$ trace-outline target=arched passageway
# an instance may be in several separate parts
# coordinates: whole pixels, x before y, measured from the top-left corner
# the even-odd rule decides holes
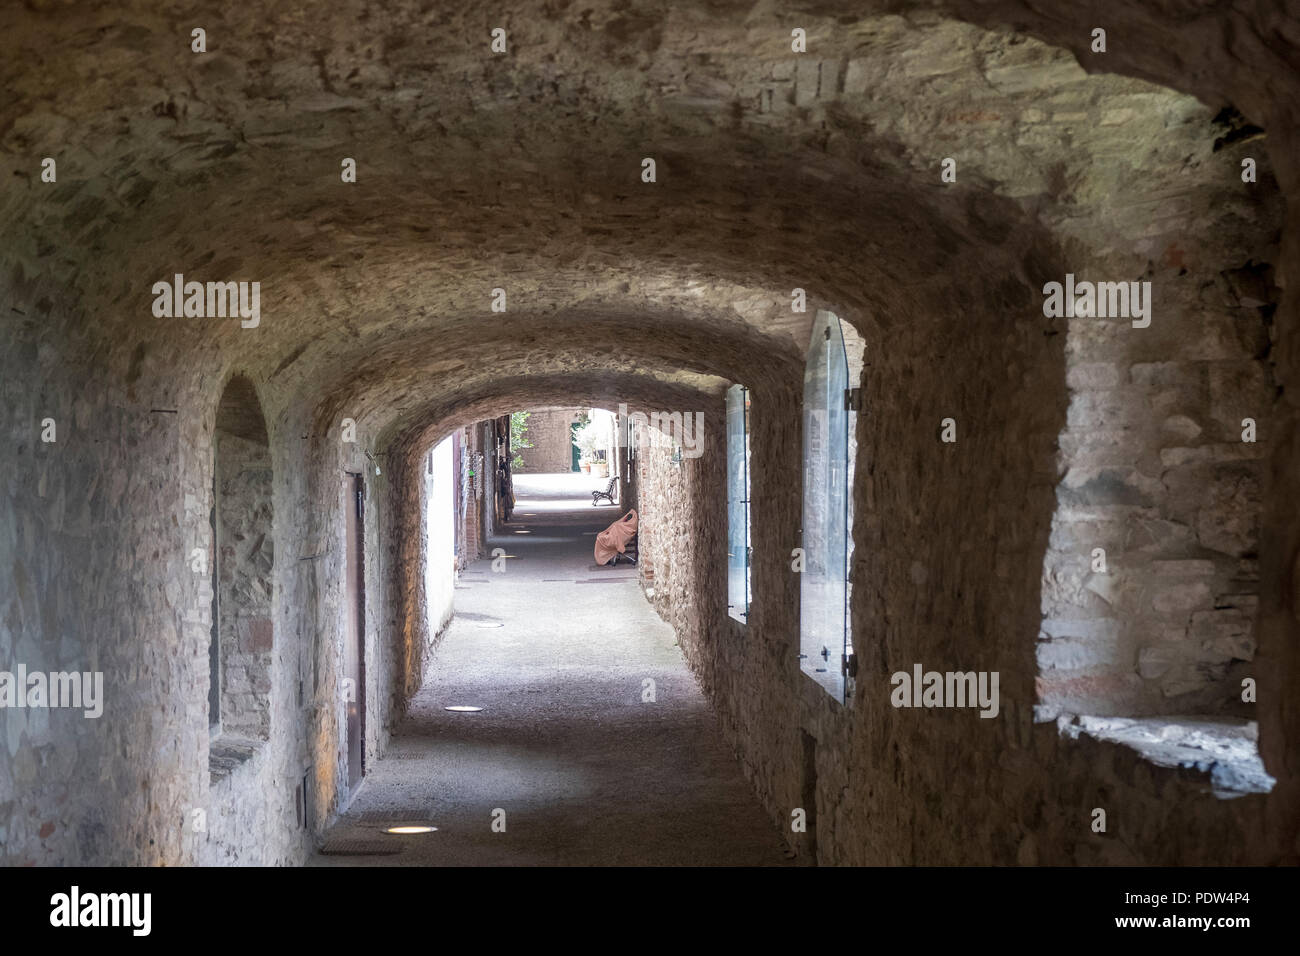
[[[10,864],[305,863],[400,742],[398,728],[458,726],[425,711],[441,679],[437,656],[485,636],[455,629],[455,585],[426,573],[450,530],[461,581],[516,524],[498,508],[503,417],[520,408],[622,408],[617,429],[656,414],[701,413],[705,443],[654,445],[619,480],[647,522],[635,588],[647,655],[672,631],[697,689],[683,727],[708,703],[718,722],[710,753],[732,752],[763,817],[797,860],[830,864],[1295,863],[1300,782],[1295,772],[1299,521],[1295,508],[1295,296],[1296,18],[1277,7],[1087,2],[1048,14],[1029,4],[948,2],[771,8],[515,5],[499,53],[480,14],[440,3],[342,4],[311,18],[270,2],[199,10],[192,25],[147,5],[9,7],[0,16],[7,98],[0,106],[0,145],[12,173],[0,198],[6,498],[0,517],[0,650],[26,673],[102,675],[103,715],[45,706],[0,708],[0,854]],[[806,376],[828,315],[858,351],[822,410],[843,440],[842,468],[809,470]],[[839,643],[808,631],[804,574],[812,552],[846,631]],[[429,523],[430,500],[455,503],[451,524]],[[429,488],[431,453],[450,486]]]
[[[467,563],[456,582],[455,614],[427,665],[427,679],[412,699],[382,758],[368,768],[366,785],[326,837],[316,864],[382,863],[444,865],[779,865],[789,856],[716,728],[708,703],[677,648],[672,628],[654,614],[635,567],[625,562],[604,567],[592,564],[594,535],[622,512],[621,506],[591,507],[590,489],[601,484],[581,474],[516,475],[514,519],[486,540],[486,557]],[[436,825],[437,832],[398,849],[381,831],[399,825]]]

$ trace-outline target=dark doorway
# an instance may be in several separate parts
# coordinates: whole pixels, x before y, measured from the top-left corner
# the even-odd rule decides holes
[[[351,791],[359,784],[364,772],[365,710],[365,659],[364,556],[363,543],[365,486],[361,474],[348,474],[345,478],[345,490],[348,495],[346,561],[346,609],[348,625],[345,634],[345,679],[344,688],[347,718],[348,786]]]
[[[578,472],[580,469],[580,451],[574,441],[576,434],[582,423],[580,422],[575,422],[570,424],[570,436],[571,440],[570,444],[571,458],[571,472]]]

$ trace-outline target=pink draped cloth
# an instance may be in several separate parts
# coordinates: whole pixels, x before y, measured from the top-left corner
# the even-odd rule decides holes
[[[615,555],[624,553],[628,543],[637,532],[638,518],[636,510],[631,510],[626,514],[597,535],[594,548],[594,554],[597,565],[603,565],[610,561]]]

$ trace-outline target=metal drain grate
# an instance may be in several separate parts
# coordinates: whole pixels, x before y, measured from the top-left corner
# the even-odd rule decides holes
[[[369,838],[335,838],[327,841],[321,848],[319,852],[323,855],[353,856],[394,855],[400,853],[403,848],[399,840],[381,840]]]

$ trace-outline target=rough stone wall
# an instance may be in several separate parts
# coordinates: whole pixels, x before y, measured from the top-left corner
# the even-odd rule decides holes
[[[775,820],[814,797],[818,856],[827,862],[1295,862],[1300,722],[1300,518],[1296,504],[1297,213],[1291,209],[1273,283],[1286,291],[1270,319],[1242,283],[1272,257],[1269,218],[1298,187],[1295,12],[1264,1],[1208,11],[1179,3],[1043,5],[952,0],[892,14],[894,3],[806,11],[814,56],[791,58],[786,13],[683,6],[637,19],[619,5],[517,12],[535,31],[506,61],[485,57],[479,15],[396,1],[379,12],[348,4],[305,21],[290,7],[250,3],[212,13],[214,52],[194,57],[153,5],[10,5],[1,12],[0,146],[14,174],[0,198],[5,508],[0,509],[0,650],[30,668],[102,670],[108,700],[99,721],[64,710],[0,712],[0,841],[6,863],[284,862],[301,858],[311,837],[293,824],[296,782],[310,774],[313,826],[347,799],[342,782],[343,473],[367,474],[367,746],[373,755],[392,716],[406,646],[397,542],[416,522],[394,458],[377,477],[364,451],[494,393],[479,418],[537,400],[598,403],[592,382],[707,388],[752,376],[756,399],[798,407],[792,372],[806,329],[786,297],[798,285],[863,331],[870,353],[855,489],[854,636],[864,668],[852,706],[836,706],[792,670],[797,588],[787,557],[798,538],[797,417],[761,407],[763,518],[755,517],[755,615],[746,628],[708,623],[723,561],[703,562],[715,515],[701,512],[694,562],[667,559],[666,594],[701,611],[680,633]],[[273,461],[275,530],[269,738],[213,781],[205,717],[212,581],[189,564],[195,547],[211,555],[213,416],[223,380],[239,369],[262,393]],[[1259,674],[1260,749],[1279,782],[1269,795],[1215,802],[1197,774],[1159,769],[1112,742],[1064,739],[1033,710],[1226,710],[1224,693],[1243,669]],[[1105,324],[1041,325],[1033,315],[1041,282],[1093,271],[1157,282],[1157,322],[1178,315],[1147,339],[1090,337]],[[914,660],[1002,667],[1003,716],[889,709],[881,678]],[[148,283],[176,272],[265,283],[263,325],[150,316]],[[428,45],[400,40],[438,24],[445,73],[467,79],[452,98],[428,93]],[[1228,425],[1267,394],[1273,405],[1258,416],[1265,459],[1238,458]],[[1213,147],[1228,103],[1267,130],[1268,140]],[[1077,546],[1119,539],[1109,586],[1082,573]],[[664,143],[656,188],[639,189],[634,174],[647,142]],[[343,188],[333,162],[366,143],[360,182]],[[486,290],[508,274],[512,310],[487,322]],[[940,448],[931,432],[941,413],[958,418],[960,443]],[[1049,619],[1096,624],[1089,634],[1043,628],[1045,554]],[[1111,836],[1083,832],[1089,809],[1112,808]],[[1247,152],[1262,162],[1251,199],[1236,176]],[[1095,23],[1109,23],[1112,53],[1088,55]],[[936,160],[956,156],[961,185],[940,186]],[[1165,530],[1149,545],[1121,530],[1121,520]],[[361,423],[355,447],[337,441],[342,416]],[[38,181],[42,156],[59,158],[58,183]],[[1127,434],[1115,449],[1086,441],[1108,430]],[[1201,102],[1118,75],[1136,76],[1197,95]],[[58,442],[38,440],[46,416],[58,422]],[[1260,604],[1253,634],[1241,630],[1255,593]],[[1106,618],[1143,622],[1110,634]]]
[[[218,611],[220,651],[220,727],[222,733],[268,740],[270,728],[270,670],[274,641],[272,621],[273,562],[272,475],[268,448],[218,429],[216,437]]]
[[[299,563],[312,566],[317,627],[307,643],[312,648],[311,677],[305,695],[309,712],[300,724],[309,735],[303,767],[313,772],[313,821],[317,828],[326,825],[347,801],[346,694],[344,684],[345,643],[355,637],[345,592],[347,562],[346,509],[352,506],[353,475],[361,475],[365,489],[363,529],[364,620],[365,758],[367,764],[383,753],[392,726],[406,707],[401,690],[405,676],[406,634],[397,624],[405,618],[406,600],[419,594],[422,588],[406,589],[401,569],[408,568],[401,556],[411,547],[410,536],[396,533],[398,528],[418,531],[419,458],[410,463],[387,454],[372,433],[359,424],[353,441],[342,441],[341,420],[349,415],[335,399],[314,409],[306,432],[316,436],[306,468],[312,481],[307,500],[320,503],[310,514],[310,524],[298,530],[304,553]],[[405,501],[417,502],[413,518],[403,509]]]
[[[330,822],[349,796],[347,789],[345,698],[342,667],[344,641],[353,637],[343,590],[347,565],[345,508],[351,507],[352,474],[362,474],[366,489],[364,521],[366,754],[368,761],[381,752],[397,705],[392,690],[399,669],[395,653],[377,636],[393,632],[383,624],[394,618],[386,552],[380,543],[398,540],[384,526],[392,519],[383,499],[391,493],[387,468],[379,476],[365,451],[375,448],[373,438],[361,427],[354,443],[341,440],[340,414],[320,407],[309,414],[299,413],[269,431],[277,484],[274,506],[278,546],[275,577],[277,640],[271,672],[271,736],[203,795],[209,827],[196,849],[196,861],[205,864],[291,865],[302,861],[312,846],[315,832]],[[262,385],[270,425],[276,418],[273,392]],[[306,802],[305,823],[298,823],[298,800]]]
[[[226,772],[216,773],[209,759],[207,649],[211,638],[214,417],[226,370],[209,364],[185,383],[169,378],[170,361],[149,351],[128,389],[121,389],[127,371],[107,365],[100,380],[80,370],[49,371],[47,393],[12,394],[10,429],[22,467],[14,472],[4,521],[20,587],[9,598],[4,645],[31,669],[87,669],[104,673],[104,716],[94,721],[65,710],[0,712],[11,760],[4,761],[7,787],[0,795],[5,862],[113,864],[292,863],[304,858],[310,837],[295,821],[295,789],[306,768],[304,711],[296,703],[301,647],[315,641],[309,576],[314,564],[298,561],[307,520],[304,469],[297,429],[270,425],[275,543],[263,542],[264,553],[292,556],[275,562],[271,601],[260,583],[258,600],[274,622],[267,694],[270,738],[240,752]],[[59,442],[35,444],[30,423],[48,413],[60,421]],[[328,805],[335,798],[325,774],[314,796]],[[202,567],[192,564],[195,549],[208,557]],[[129,763],[114,762],[109,755],[131,752]],[[264,503],[265,472],[255,482]]]
[[[714,560],[692,568],[686,554],[666,554],[656,545],[656,605],[673,624],[774,819],[801,850],[823,863],[1081,863],[1278,862],[1293,858],[1295,847],[1268,829],[1288,817],[1282,792],[1223,801],[1211,796],[1204,774],[1157,767],[1126,747],[1087,738],[1063,739],[1054,725],[1035,722],[1037,588],[1056,502],[1056,436],[1066,423],[1065,357],[1059,338],[1025,326],[1017,337],[1016,376],[980,363],[973,343],[986,333],[1005,361],[1009,357],[997,307],[988,308],[988,319],[966,339],[967,362],[960,375],[937,375],[931,363],[901,357],[921,344],[896,331],[892,358],[876,348],[859,433],[853,637],[860,661],[856,698],[844,708],[797,672],[797,585],[788,565],[789,542],[797,540],[799,419],[788,396],[771,407],[755,388],[754,456],[770,466],[756,471],[755,558],[754,613],[747,627],[712,614],[682,621],[674,609],[692,604],[680,589],[703,585],[724,605],[722,508],[693,526],[691,550],[714,547]],[[998,670],[1001,675],[1001,714],[985,721],[972,710],[900,710],[889,705],[890,674],[916,663],[939,670]],[[807,739],[811,738],[815,787],[814,831],[802,840],[789,832],[790,811],[808,803]],[[1024,375],[1058,380],[1056,403],[1024,403],[1016,386]],[[936,424],[947,414],[964,424],[964,436],[954,447],[940,444]],[[1109,811],[1109,833],[1090,832],[1091,810],[1099,806]],[[888,383],[902,379],[918,385],[903,408]],[[682,512],[670,475],[662,498]],[[642,494],[650,494],[656,471],[649,468]]]
[[[1163,515],[1208,538],[1190,555],[1173,550],[1150,562],[1138,560],[1148,539],[1109,541],[1126,581],[1158,612],[1173,569],[1211,581],[1172,608],[1192,643],[1187,659],[1218,664],[1198,622],[1232,610],[1225,594],[1249,609],[1254,577],[1248,547],[1260,525],[1258,498],[1199,497],[1180,468],[1190,459],[1206,489],[1238,479],[1256,451],[1229,442],[1241,404],[1267,408],[1259,304],[1205,297],[1219,282],[1196,283],[1200,309],[1185,306],[1175,267],[1156,270],[1166,324],[1135,353],[1131,341],[1111,348],[1124,357],[1102,363],[1108,337],[1125,332],[1098,320],[1051,320],[1028,291],[1008,285],[969,310],[962,351],[944,353],[940,370],[924,331],[896,324],[886,340],[869,340],[856,466],[852,622],[860,669],[855,699],[842,707],[797,671],[797,583],[788,568],[789,543],[798,540],[800,419],[796,376],[770,401],[754,387],[754,460],[754,606],[749,625],[676,611],[700,600],[682,592],[703,588],[725,607],[725,513],[716,503],[703,514],[684,498],[685,479],[654,458],[640,472],[658,521],[651,525],[656,607],[675,627],[762,797],[792,843],[822,863],[1062,863],[1285,862],[1296,857],[1289,785],[1227,802],[1212,797],[1207,774],[1157,766],[1129,748],[1102,740],[1064,737],[1034,716],[1049,688],[1039,643],[1038,580],[1053,567],[1072,506],[1071,440],[1105,431],[1078,409],[1110,408],[1130,417],[1110,436],[1108,465],[1132,476],[1151,466],[1158,477],[1134,519],[1131,502],[1116,501],[1116,512],[1139,528]],[[889,705],[890,674],[918,663],[927,669],[999,671],[1002,712],[985,721],[972,710],[900,710]],[[1227,673],[1202,672],[1212,713],[1224,709],[1241,666]],[[692,541],[674,546],[659,525],[687,514]],[[803,838],[788,833],[790,810],[808,809],[811,831]],[[1170,428],[1174,413],[1203,423],[1208,440]],[[1097,396],[1134,383],[1115,370],[1138,374],[1137,389],[1099,406]],[[959,423],[957,444],[940,443],[938,422],[947,416]],[[1090,832],[1094,807],[1108,809],[1110,833]],[[1135,649],[1123,666],[1140,674],[1145,658]],[[1159,386],[1140,377],[1153,372],[1171,377]],[[1272,759],[1270,769],[1285,776],[1286,762]],[[713,562],[691,559],[716,547]]]
[[[725,495],[725,413],[716,399],[703,408],[705,440],[699,458],[684,457],[680,463],[672,463],[672,442],[658,429],[647,430],[661,436],[661,447],[647,442],[638,448],[640,479],[638,489],[638,534],[639,566],[645,587],[654,587],[652,602],[660,616],[675,628],[686,654],[702,644],[682,639],[702,633],[715,613],[711,602],[694,584],[716,553],[719,526],[725,553],[726,514],[723,506],[721,522],[711,513],[720,490]]]
[[[582,409],[542,409],[529,413],[526,436],[534,447],[521,449],[518,453],[524,462],[524,466],[515,470],[519,473],[566,473],[570,471],[572,446],[569,426],[581,414]]]
[[[1260,605],[1256,620],[1260,736],[1259,747],[1266,766],[1278,779],[1266,808],[1266,826],[1275,827],[1283,854],[1296,828],[1294,808],[1300,804],[1300,770],[1297,766],[1294,743],[1300,733],[1300,711],[1294,690],[1300,680],[1300,648],[1295,639],[1300,630],[1300,497],[1293,493],[1300,470],[1300,418],[1296,406],[1297,383],[1300,379],[1300,348],[1293,331],[1300,322],[1300,243],[1300,210],[1293,201],[1288,206],[1283,245],[1276,282],[1286,288],[1272,327],[1273,348],[1269,356],[1278,385],[1271,408],[1273,452],[1265,474],[1260,537]],[[1282,155],[1300,156],[1300,132],[1293,126],[1280,132],[1277,150]],[[1290,845],[1300,855],[1300,835],[1296,835]],[[1294,188],[1296,171],[1291,163],[1291,184]]]
[[[789,832],[789,810],[801,804],[802,765],[798,696],[798,581],[790,571],[789,556],[797,541],[801,451],[798,440],[801,424],[802,371],[786,367],[784,379],[760,371],[748,384],[751,389],[751,455],[764,465],[751,472],[751,545],[755,559],[750,615],[745,625],[726,615],[727,517],[725,505],[725,403],[721,398],[707,409],[704,455],[673,465],[669,448],[639,448],[636,491],[642,520],[640,571],[644,586],[654,588],[652,601],[659,615],[673,625],[684,654],[710,697],[721,726],[735,743],[745,772],[779,828],[793,847],[800,839]]]
[[[640,469],[636,456],[636,452],[633,448],[629,458],[629,449],[625,443],[624,447],[616,449],[617,472],[619,479],[617,492],[618,496],[617,501],[624,510],[633,509],[640,510],[638,473]],[[618,424],[625,441],[627,433],[626,419],[620,416]]]
[[[1271,580],[1284,597],[1272,624],[1273,650],[1258,653],[1252,622],[1261,582],[1255,549],[1271,507],[1289,528],[1295,505],[1269,501],[1261,463],[1288,439],[1271,341],[1278,208],[1264,159],[1259,193],[1243,193],[1233,175],[1191,180],[1184,188],[1144,200],[1140,178],[1123,186],[1073,186],[1097,202],[1096,210],[1054,226],[1069,237],[1065,249],[1035,252],[1025,260],[1025,287],[1012,280],[951,306],[963,318],[960,352],[882,314],[861,325],[875,359],[865,377],[855,487],[853,638],[861,663],[857,698],[845,709],[790,673],[784,636],[798,631],[797,611],[765,603],[785,559],[756,545],[764,530],[756,519],[755,618],[730,632],[775,643],[769,667],[729,645],[729,637],[693,629],[683,640],[709,642],[690,655],[724,716],[729,713],[740,751],[778,821],[806,800],[809,776],[816,780],[816,845],[821,862],[1286,862],[1296,858],[1293,770],[1285,755],[1268,747],[1284,733],[1284,694],[1256,709],[1239,698],[1242,675],[1283,686],[1266,661],[1295,666],[1282,632],[1295,633],[1296,544],[1288,538]],[[1072,713],[1237,715],[1261,718],[1261,749],[1278,783],[1270,795],[1216,801],[1205,774],[1163,768],[1112,742],[1062,737],[1034,720]],[[943,670],[998,669],[1002,678],[1002,715],[991,722],[965,712],[900,710],[888,706],[889,674],[917,662]],[[1070,271],[1090,280],[1151,280],[1156,296],[1152,329],[1132,330],[1126,320],[1042,320],[1039,285]],[[787,471],[770,499],[790,540],[797,540],[798,472]],[[800,438],[793,416],[779,439],[756,436],[755,459],[778,469]],[[1130,239],[1125,251],[1091,252],[1081,240],[1086,231]],[[1120,820],[1108,837],[1088,831],[1089,811],[1100,805]],[[681,564],[662,554],[655,583],[672,593]],[[952,415],[959,425],[957,445],[939,444],[938,421]],[[1092,547],[1107,548],[1108,578],[1088,571]],[[1241,442],[1243,417],[1260,422],[1260,443]],[[786,615],[778,631],[764,633],[760,615]],[[1046,623],[1023,598],[1041,592]],[[1209,159],[1204,147],[1184,168],[1192,171]],[[1239,166],[1239,149],[1222,160],[1230,171]],[[1188,121],[1165,115],[1166,129]]]
[[[202,417],[185,419],[130,398],[120,383],[126,368],[69,369],[61,358],[57,325],[71,318],[64,305],[38,310],[35,302],[59,302],[53,281],[10,273],[0,289],[6,323],[3,429],[9,446],[0,527],[7,583],[0,590],[0,648],[4,670],[102,672],[103,716],[89,719],[81,709],[0,709],[0,861],[7,865],[42,865],[71,861],[163,863],[193,852],[184,812],[207,784],[207,651],[210,632],[211,583],[189,571],[189,547],[200,547],[210,556],[210,492],[203,493],[192,534],[179,533],[189,500],[175,476],[186,463],[180,449],[202,435]],[[41,442],[42,421],[50,417],[57,427],[55,441]],[[141,787],[142,769],[158,777],[152,787]],[[125,751],[136,756],[128,765],[114,758]]]
[[[1276,306],[1269,228],[1263,242],[1242,240],[1239,265],[1218,271],[1209,261],[1185,265],[1184,260],[1207,255],[1203,246],[1146,271],[1158,296],[1151,328],[1133,329],[1126,320],[1072,319],[1067,340],[1071,405],[1061,444],[1064,473],[1044,577],[1042,640],[1039,644],[1041,720],[1067,713],[1140,715],[1224,713],[1253,718],[1254,706],[1241,702],[1242,678],[1257,675],[1254,625],[1259,589],[1258,553],[1265,463],[1278,439],[1272,408],[1276,385],[1265,358],[1270,350],[1269,321]],[[1242,441],[1247,418],[1256,423],[1257,441]]]
[[[482,504],[482,532],[480,547],[486,549],[488,539],[495,534],[499,523],[497,517],[503,513],[503,507],[498,501],[497,454],[497,436],[495,420],[488,420],[479,424],[482,459],[473,476],[474,490]]]
[[[396,636],[395,651],[396,668],[385,671],[379,681],[390,697],[390,709],[384,717],[387,727],[405,711],[407,701],[420,687],[426,660],[443,635],[454,610],[455,569],[451,559],[451,539],[430,540],[428,508],[434,503],[451,505],[457,497],[471,494],[464,482],[469,469],[468,456],[463,456],[460,474],[452,471],[452,456],[433,460],[434,472],[430,473],[431,448],[419,453],[418,444],[399,442],[390,447],[388,457],[401,481],[395,482],[391,540],[396,542],[393,565],[397,582],[394,592],[395,619],[390,623]],[[469,540],[476,549],[477,508],[465,511],[462,503],[462,542]],[[453,488],[435,497],[435,487],[444,482],[455,483]],[[457,441],[459,432],[448,440]]]
[[[481,484],[475,481],[475,473],[482,468],[482,454],[479,428],[468,427],[463,430],[466,442],[462,460],[460,480],[463,520],[462,547],[462,561],[465,565],[483,556],[483,508]]]
[[[426,461],[430,451],[403,445],[390,446],[388,458],[393,474],[391,540],[394,544],[393,566],[397,583],[393,590],[395,603],[394,656],[401,666],[385,675],[388,681],[384,686],[396,714],[404,712],[406,701],[420,688],[424,647],[432,642],[435,632],[430,632],[430,593],[426,586],[428,547],[424,507],[432,479],[427,473]]]

